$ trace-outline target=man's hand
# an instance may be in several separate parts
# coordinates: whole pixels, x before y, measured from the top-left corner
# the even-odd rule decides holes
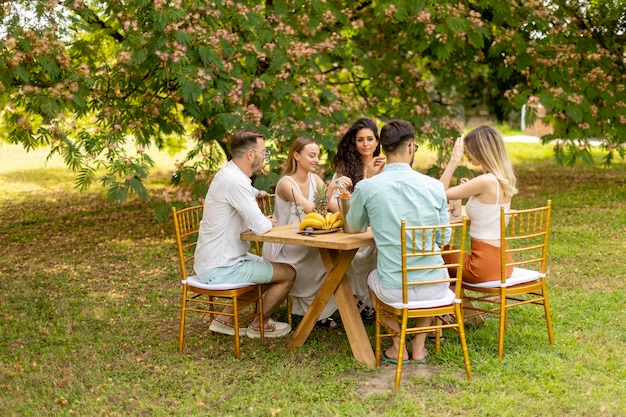
[[[330,196],[332,196],[335,190],[339,190],[341,197],[349,196],[349,190],[348,192],[349,187],[352,187],[352,181],[349,177],[345,176],[341,176],[335,180],[332,184],[332,189],[329,189]]]

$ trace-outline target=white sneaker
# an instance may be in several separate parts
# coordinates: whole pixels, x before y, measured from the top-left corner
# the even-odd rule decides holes
[[[290,333],[292,327],[287,323],[281,322],[277,322],[270,318],[265,322],[264,331],[264,336],[270,338],[276,338],[284,336]],[[259,338],[261,337],[259,328],[255,328],[250,324],[247,329],[247,336],[251,338]]]
[[[235,335],[235,330],[233,326],[214,319],[209,326],[209,330],[215,332],[233,336]],[[247,327],[239,327],[239,335],[244,337],[247,333]]]

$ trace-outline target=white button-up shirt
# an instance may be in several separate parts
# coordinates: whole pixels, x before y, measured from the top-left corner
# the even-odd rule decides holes
[[[240,239],[240,233],[249,230],[257,234],[263,234],[272,229],[272,223],[261,211],[255,199],[255,191],[251,184],[251,180],[233,161],[229,161],[213,178],[206,196],[195,255],[195,262],[194,267],[196,274],[201,274],[215,267],[230,266],[245,258],[251,243]]]

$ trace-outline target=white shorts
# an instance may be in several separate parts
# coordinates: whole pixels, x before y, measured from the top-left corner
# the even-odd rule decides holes
[[[425,301],[443,299],[450,296],[449,282],[438,284],[413,286],[408,289],[408,301]],[[378,299],[386,304],[398,303],[402,303],[402,289],[389,289],[382,286],[379,279],[378,270],[374,269],[369,273],[367,281],[369,287],[376,295]]]

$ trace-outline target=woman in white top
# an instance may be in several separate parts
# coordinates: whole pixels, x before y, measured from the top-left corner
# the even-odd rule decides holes
[[[323,181],[315,172],[319,162],[319,146],[313,139],[306,137],[299,137],[291,144],[283,175],[276,185],[275,194],[274,217],[278,226],[291,224],[291,210],[295,203],[302,205],[304,213],[312,212],[314,208],[313,199],[317,186],[323,185]],[[284,262],[291,265],[296,271],[296,280],[289,294],[292,298],[292,313],[298,315],[304,315],[314,299],[326,277],[325,269],[318,249],[302,246],[271,243],[265,243],[263,247],[263,254],[266,259],[275,262]],[[330,317],[337,309],[333,296],[318,318],[317,326],[332,329],[340,326]]]
[[[501,136],[496,130],[487,126],[482,126],[473,130],[465,137],[458,138],[453,148],[451,160],[440,179],[446,189],[447,200],[467,199],[466,213],[470,221],[471,254],[464,256],[463,281],[475,283],[500,280],[500,207],[510,208],[511,198],[517,193],[515,176]],[[482,168],[483,174],[471,179],[461,178],[457,186],[449,187],[450,181],[464,154],[464,148],[471,164]],[[512,274],[514,268],[510,267],[507,271],[507,277]]]

